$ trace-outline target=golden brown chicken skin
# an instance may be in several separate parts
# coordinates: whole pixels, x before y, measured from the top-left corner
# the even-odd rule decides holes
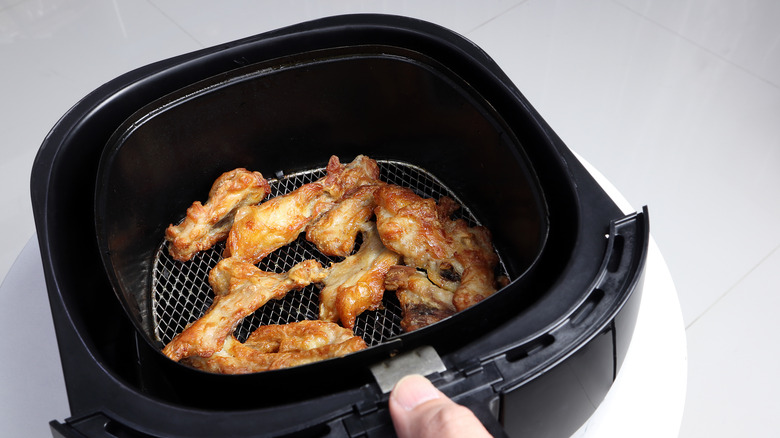
[[[316,246],[322,253],[333,256],[345,257],[352,253],[357,236],[364,225],[373,215],[375,205],[374,194],[381,185],[373,184],[359,187],[346,196],[333,207],[310,224],[306,231],[306,238]]]
[[[426,274],[411,266],[393,266],[387,273],[385,280],[385,287],[389,290],[395,290],[402,310],[402,319],[400,323],[401,328],[406,332],[414,331],[439,321],[455,314],[457,310],[453,302],[453,292],[439,287],[430,282]]]
[[[214,183],[210,191],[205,206],[199,201],[195,201],[187,210],[185,219],[178,225],[171,225],[166,229],[165,238],[169,243],[169,253],[176,261],[189,261],[195,253],[211,248],[214,244],[226,238],[232,226],[235,214],[240,207],[259,203],[269,194],[270,188],[268,183],[259,172],[251,172],[243,168],[239,168],[222,174]]]
[[[294,241],[312,219],[333,206],[333,201],[326,193],[321,183],[309,183],[289,194],[275,197],[259,205],[242,207],[236,214],[233,226],[228,237],[224,256],[237,258],[252,263],[257,263],[273,251]]]
[[[331,157],[327,167],[327,175],[321,180],[329,195],[335,200],[339,200],[349,193],[362,186],[379,183],[379,167],[376,161],[364,155],[358,155],[353,161],[346,165],[341,164],[337,156]]]
[[[377,226],[381,237],[386,246],[402,255],[405,264],[425,270],[430,281],[439,287],[454,292],[453,303],[459,312],[495,293],[497,285],[495,270],[498,263],[498,257],[493,248],[489,231],[482,226],[470,227],[463,218],[454,220],[449,217],[460,207],[450,198],[442,197],[438,202],[418,196],[410,189],[389,185],[381,188],[375,193]]]
[[[497,278],[495,273],[499,258],[493,248],[490,232],[487,228],[479,226],[470,228],[464,220],[458,219],[445,222],[446,233],[452,238],[454,247],[454,259],[452,263],[454,271],[458,273],[460,281],[454,292],[453,303],[459,312],[476,304],[496,292],[498,286],[506,282],[505,278]]]
[[[351,330],[341,327],[334,323],[323,321],[302,321],[283,325],[272,325],[262,326],[255,330],[243,344],[231,336],[226,339],[221,350],[207,358],[193,357],[186,360],[189,365],[205,371],[226,374],[244,374],[290,367],[342,356],[366,348],[366,344],[361,338],[354,335]]]
[[[380,172],[375,161],[365,156],[359,156],[348,165],[342,165],[337,157],[333,156],[328,163],[326,176],[314,182],[306,184],[288,194],[275,197],[260,205],[243,207],[236,214],[233,226],[228,236],[224,257],[235,257],[253,263],[257,263],[273,251],[292,242],[304,231],[308,224],[333,207],[347,193],[363,185],[375,183]]]
[[[283,298],[290,290],[302,288],[314,282],[319,282],[325,278],[327,271],[316,260],[306,260],[292,267],[288,272],[280,274],[262,271],[254,265],[234,258],[228,258],[220,261],[209,274],[209,281],[215,293],[214,301],[204,315],[188,326],[165,346],[163,353],[174,361],[187,357],[194,356],[208,357],[220,350],[225,339],[232,333],[239,322],[270,300]]]
[[[377,226],[381,239],[387,247],[403,256],[404,264],[426,270],[429,277],[437,286],[452,290],[456,289],[459,278],[452,270],[451,262],[454,252],[452,238],[447,235],[440,212],[441,210],[433,199],[420,197],[410,189],[394,185],[385,185],[376,192],[375,199],[377,206],[375,210]]]
[[[363,229],[363,241],[358,251],[340,262],[332,265],[329,269],[329,273],[323,282],[324,286],[320,293],[320,319],[328,321],[340,321],[343,326],[352,329],[359,314],[367,310],[375,310],[380,306],[385,289],[384,280],[386,272],[400,261],[400,256],[383,245],[373,222],[367,222]]]

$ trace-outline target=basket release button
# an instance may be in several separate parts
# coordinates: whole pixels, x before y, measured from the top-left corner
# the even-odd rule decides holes
[[[434,348],[430,346],[423,346],[413,350],[409,351],[371,366],[371,371],[384,394],[390,392],[397,382],[403,377],[410,374],[419,374],[425,376],[429,375],[435,372],[442,372],[447,370],[440,357]]]

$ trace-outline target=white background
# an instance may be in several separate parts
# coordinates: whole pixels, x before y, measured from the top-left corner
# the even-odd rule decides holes
[[[567,144],[597,168],[625,195],[634,210],[649,204],[652,233],[668,264],[678,292],[688,343],[688,389],[680,437],[772,436],[780,426],[776,347],[780,323],[776,317],[780,275],[780,69],[780,3],[773,0],[579,0],[433,1],[307,1],[303,2],[172,0],[0,0],[0,186],[4,188],[0,277],[4,276],[34,232],[29,194],[29,174],[34,156],[46,133],[74,103],[101,84],[129,70],[160,59],[317,17],[352,12],[384,12],[413,16],[444,25],[466,36],[490,54]],[[2,296],[3,314],[14,315],[14,329],[3,333],[4,361],[57,360],[45,357],[16,357],[5,343],[21,338],[35,345],[39,328],[26,326],[26,321],[50,318],[45,296],[25,308],[15,308],[14,296]],[[0,375],[2,403],[34,402],[9,391],[26,375]],[[0,424],[8,424],[13,413],[3,409]]]

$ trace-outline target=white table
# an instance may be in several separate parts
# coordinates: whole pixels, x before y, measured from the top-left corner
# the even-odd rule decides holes
[[[0,362],[0,435],[11,437],[51,437],[48,422],[54,419],[62,420],[70,415],[65,386],[44,277],[37,237],[32,236],[9,271],[0,288],[0,350],[6,355]]]

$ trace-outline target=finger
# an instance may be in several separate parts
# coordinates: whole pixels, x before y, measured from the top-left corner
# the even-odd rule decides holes
[[[395,428],[399,438],[420,438],[491,437],[473,413],[468,409],[455,403],[438,390],[424,377],[417,375],[411,375],[403,378],[397,383],[389,398],[389,407]]]

